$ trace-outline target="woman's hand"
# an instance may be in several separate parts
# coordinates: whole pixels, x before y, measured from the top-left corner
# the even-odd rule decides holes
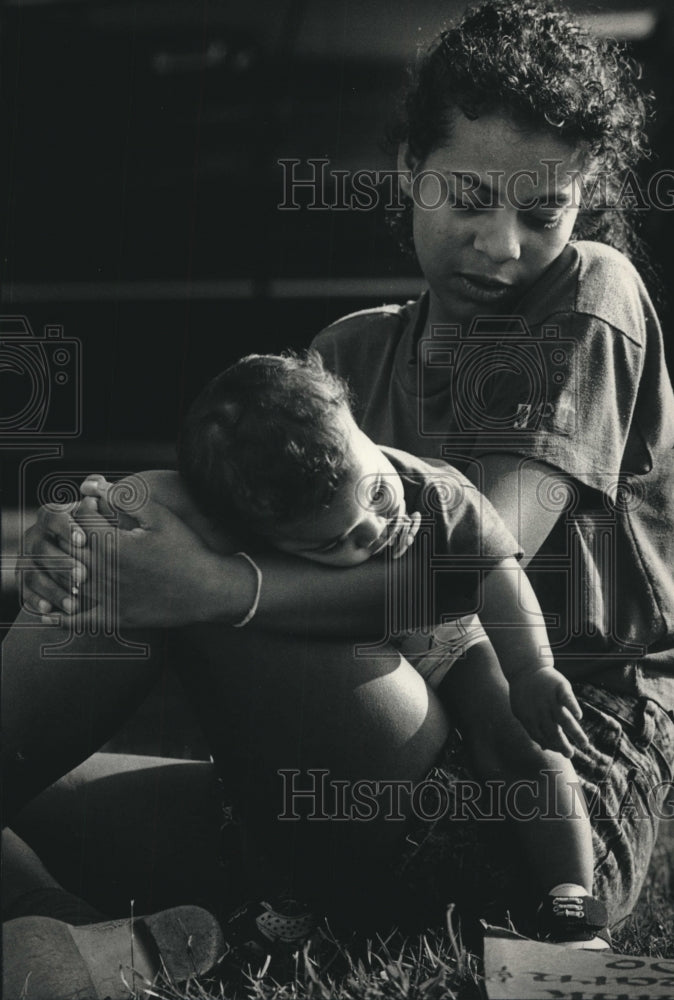
[[[77,601],[73,591],[78,589],[87,576],[87,562],[90,554],[86,547],[86,537],[73,516],[74,504],[54,504],[39,509],[36,523],[25,532],[23,543],[23,553],[17,563],[17,585],[26,609],[45,615],[53,611],[63,611],[69,614],[76,610]]]
[[[27,534],[26,547],[36,568],[28,574],[26,598],[29,607],[44,614],[53,609],[73,613],[84,612],[87,598],[112,608],[116,623],[130,627],[174,627],[212,618],[213,603],[217,603],[220,621],[241,621],[254,600],[256,581],[254,572],[243,559],[218,556],[206,547],[199,536],[179,517],[150,495],[149,477],[132,476],[111,486],[101,477],[90,477],[81,489],[88,495],[73,509],[40,512],[37,525]],[[97,565],[95,557],[107,547],[108,556]],[[77,578],[80,592],[73,595],[73,578]],[[56,555],[60,564],[54,572]]]

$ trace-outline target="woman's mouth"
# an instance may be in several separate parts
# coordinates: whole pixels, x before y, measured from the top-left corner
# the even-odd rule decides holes
[[[460,273],[456,276],[465,295],[472,300],[476,301],[489,302],[509,297],[513,294],[514,287],[512,283],[479,275],[466,273]]]

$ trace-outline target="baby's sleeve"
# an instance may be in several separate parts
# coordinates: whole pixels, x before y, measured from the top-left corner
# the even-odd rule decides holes
[[[430,593],[436,621],[479,611],[481,584],[486,574],[497,564],[510,557],[521,558],[522,550],[487,498],[480,493],[461,472],[450,465],[443,469],[430,468],[422,473],[417,472],[413,479],[403,477],[409,512],[416,511],[421,514],[421,524],[412,549],[416,572],[430,582]]]
[[[444,469],[436,469],[423,475],[416,495],[415,508],[421,513],[422,523],[433,531],[433,548],[437,553],[473,561],[476,566],[488,566],[512,556],[520,559],[522,552],[512,534],[506,527],[489,500],[457,469],[449,465]]]

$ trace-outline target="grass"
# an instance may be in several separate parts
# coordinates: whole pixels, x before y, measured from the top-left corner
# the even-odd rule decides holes
[[[274,969],[269,962],[260,969],[234,972],[217,982],[191,982],[179,989],[166,982],[129,995],[139,1000],[151,997],[163,1000],[345,1000],[485,1000],[480,958],[466,948],[462,940],[459,921],[450,906],[445,927],[432,928],[418,937],[405,939],[395,933],[357,948],[326,935],[317,946],[295,955],[284,970]],[[614,937],[614,951],[629,954],[674,958],[674,820],[664,825],[637,908]]]
[[[232,975],[224,981],[208,983],[193,981],[181,988],[165,983],[147,987],[147,991],[133,994],[139,1000],[150,997],[166,1000],[281,1000],[399,1000],[406,998],[430,1000],[482,1000],[478,959],[464,948],[450,910],[447,921],[451,931],[433,930],[407,941],[395,933],[367,944],[356,952],[328,935],[315,947],[296,954],[282,976],[269,965]]]

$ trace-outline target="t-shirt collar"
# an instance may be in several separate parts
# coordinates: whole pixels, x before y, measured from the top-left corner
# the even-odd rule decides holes
[[[524,294],[512,311],[512,315],[522,315],[529,325],[533,326],[545,320],[550,313],[550,303],[556,301],[555,286],[559,287],[563,275],[577,264],[577,253],[572,243],[568,243],[560,254],[548,267],[534,284]],[[417,363],[418,344],[427,321],[429,305],[429,292],[427,288],[416,301],[409,304],[406,310],[406,322],[399,344],[397,363],[398,378],[408,392],[416,394],[418,386]]]

